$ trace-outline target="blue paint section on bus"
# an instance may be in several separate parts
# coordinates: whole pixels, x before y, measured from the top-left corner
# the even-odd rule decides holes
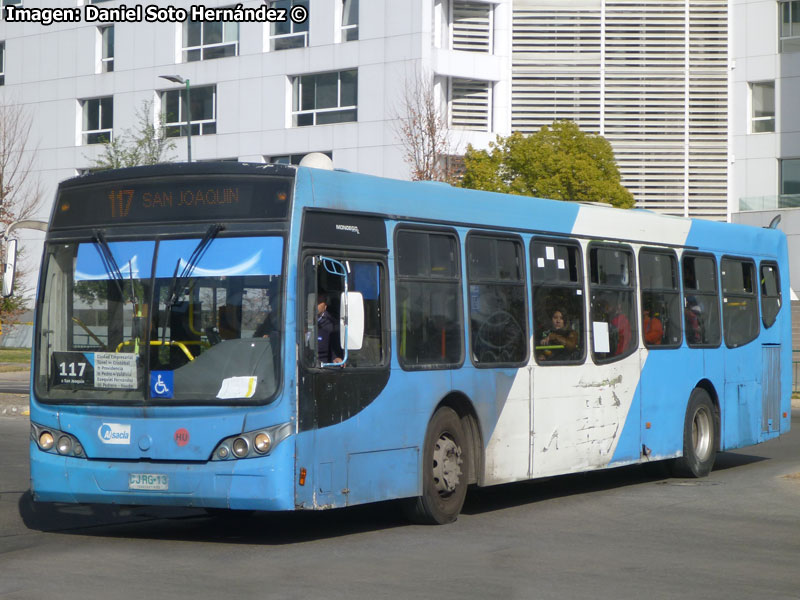
[[[314,206],[351,211],[385,214],[390,217],[407,217],[414,222],[413,215],[425,215],[425,220],[482,224],[486,226],[508,228],[510,224],[529,229],[539,229],[554,233],[570,234],[581,206],[577,203],[557,202],[558,210],[553,210],[554,201],[458,188],[441,183],[400,181],[359,174],[319,170],[300,168],[298,172],[298,186],[297,199],[303,199],[302,188],[304,178],[309,177],[313,181]],[[485,210],[487,205],[493,208],[489,211]]]

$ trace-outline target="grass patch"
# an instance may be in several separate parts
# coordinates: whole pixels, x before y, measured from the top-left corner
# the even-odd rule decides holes
[[[27,348],[0,348],[0,363],[13,363],[18,364],[21,366],[27,366],[30,364],[31,356],[31,349]]]

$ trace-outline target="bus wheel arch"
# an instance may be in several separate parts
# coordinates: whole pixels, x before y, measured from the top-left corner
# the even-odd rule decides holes
[[[692,391],[688,399],[683,428],[683,455],[672,462],[672,472],[674,476],[698,478],[707,476],[711,472],[720,444],[720,415],[718,401],[713,386],[705,380],[699,383]]]

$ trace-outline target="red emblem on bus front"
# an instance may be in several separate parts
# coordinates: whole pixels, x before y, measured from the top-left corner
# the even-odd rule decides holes
[[[181,428],[176,431],[174,435],[174,439],[178,446],[184,446],[188,444],[190,437],[188,430],[184,428]]]

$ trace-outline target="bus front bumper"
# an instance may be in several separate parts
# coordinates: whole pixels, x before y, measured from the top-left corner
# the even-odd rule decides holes
[[[31,488],[34,500],[46,502],[87,503],[102,503],[126,505],[151,505],[274,511],[294,510],[295,506],[294,489],[294,443],[281,443],[269,454],[261,458],[195,463],[159,461],[152,462],[95,460],[61,456],[41,451],[35,442],[31,441]]]

